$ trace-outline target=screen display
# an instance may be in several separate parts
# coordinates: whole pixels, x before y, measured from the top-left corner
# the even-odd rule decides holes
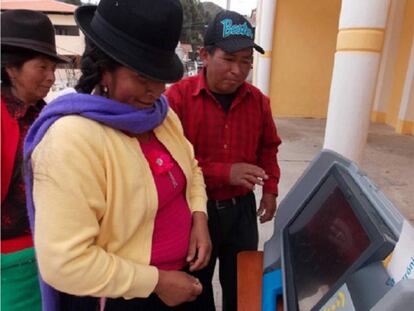
[[[287,239],[289,247],[291,269],[299,310],[304,311],[311,310],[370,245],[370,238],[360,223],[351,206],[349,200],[352,194],[343,192],[335,179],[331,174],[325,181],[299,214],[287,228],[288,232]]]

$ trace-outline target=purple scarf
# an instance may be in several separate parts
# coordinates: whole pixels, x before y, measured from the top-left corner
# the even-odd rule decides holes
[[[31,155],[36,146],[40,142],[51,125],[60,118],[67,115],[79,115],[106,125],[112,128],[136,134],[149,131],[160,125],[166,117],[168,110],[168,103],[166,97],[162,95],[153,107],[145,109],[138,109],[126,104],[122,103],[99,96],[75,93],[71,93],[60,97],[53,101],[43,109],[38,118],[32,125],[26,137],[24,145],[24,160],[26,196],[26,204],[32,233],[34,236],[34,227],[35,221],[34,204],[32,195],[33,179],[33,175],[31,163]],[[42,311],[57,311],[60,309],[59,296],[59,292],[44,282],[39,275],[42,300]]]

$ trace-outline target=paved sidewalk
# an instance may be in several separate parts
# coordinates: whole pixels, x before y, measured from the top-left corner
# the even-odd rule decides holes
[[[404,216],[414,224],[414,136],[397,135],[391,127],[381,124],[371,124],[367,144],[360,167],[388,198],[401,212]],[[280,202],[316,155],[322,149],[325,129],[325,119],[287,118],[275,119],[282,142],[278,156],[282,174],[279,186],[280,194],[278,201]],[[263,243],[273,235],[273,221],[259,226],[260,239],[259,244],[259,249],[263,249]],[[213,281],[217,311],[221,311],[221,291],[216,274]]]

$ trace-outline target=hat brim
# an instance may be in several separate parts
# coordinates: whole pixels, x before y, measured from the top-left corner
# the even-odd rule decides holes
[[[2,38],[1,42],[1,46],[8,47],[14,47],[21,48],[28,51],[32,51],[46,56],[52,59],[58,63],[69,63],[70,59],[63,56],[58,55],[52,51],[46,49],[40,46],[36,46],[36,44],[30,44],[23,42],[15,42],[15,40],[10,41],[6,38]]]
[[[89,39],[106,54],[121,64],[139,73],[148,78],[165,83],[170,83],[175,82],[181,79],[183,75],[183,64],[176,53],[166,61],[162,62],[157,59],[155,54],[147,51],[145,51],[127,41],[123,41],[118,44],[114,42],[109,42],[105,41],[105,36],[99,35],[92,29],[91,25],[97,6],[80,6],[75,12],[75,19],[78,25],[87,38]]]
[[[236,40],[226,40],[220,41],[215,43],[215,45],[226,52],[230,53],[234,53],[244,49],[250,48],[254,48],[255,50],[261,54],[264,54],[265,52],[262,47],[256,44],[250,39],[243,38],[239,38]]]

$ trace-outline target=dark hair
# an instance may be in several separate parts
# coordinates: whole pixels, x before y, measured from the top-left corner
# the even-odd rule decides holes
[[[11,86],[10,78],[6,70],[6,66],[10,66],[19,69],[23,66],[24,63],[39,56],[44,55],[27,49],[14,47],[6,47],[2,46],[1,57],[1,82],[2,86],[6,86],[7,87]]]
[[[101,81],[102,75],[106,70],[111,72],[121,66],[119,63],[110,57],[97,47],[93,42],[86,38],[86,45],[85,50],[81,58],[80,64],[81,70],[81,76],[75,88],[79,93],[85,93],[90,94],[93,90],[99,83]]]
[[[213,55],[217,48],[215,45],[207,45],[204,47],[205,49],[208,53],[208,54]]]

